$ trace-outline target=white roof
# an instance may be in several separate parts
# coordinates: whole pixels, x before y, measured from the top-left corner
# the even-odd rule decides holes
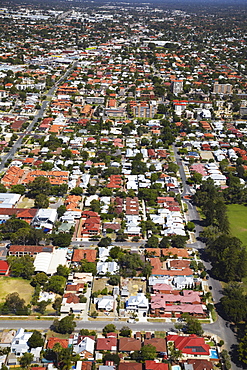
[[[65,249],[57,249],[52,253],[42,252],[37,254],[37,255],[34,262],[35,272],[44,272],[49,275],[54,275],[52,274],[56,273],[57,268],[60,264],[65,266],[67,261],[66,257],[68,249],[64,248]]]
[[[12,193],[0,193],[0,208],[12,208],[19,200],[21,196],[20,194]]]

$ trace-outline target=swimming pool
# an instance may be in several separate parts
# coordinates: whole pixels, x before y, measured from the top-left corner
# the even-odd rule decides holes
[[[170,368],[172,368],[172,370],[181,370],[181,367],[178,365],[174,365]]]
[[[214,349],[210,349],[210,359],[219,359],[217,351]]]

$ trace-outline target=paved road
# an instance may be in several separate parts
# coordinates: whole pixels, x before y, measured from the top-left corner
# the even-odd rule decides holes
[[[0,320],[0,329],[17,329],[21,328],[30,329],[36,329],[45,330],[49,329],[53,321],[51,320],[28,320],[22,319],[24,320]],[[161,323],[161,322],[152,323],[148,322],[143,322],[132,324],[124,322],[116,321],[115,320],[111,322],[119,329],[123,326],[127,325],[134,331],[170,331],[174,330],[174,324],[170,322]],[[105,325],[109,324],[109,320],[101,321],[76,321],[77,324],[76,329],[78,330],[82,328],[101,331]],[[203,329],[207,332],[213,333],[215,335],[221,336],[222,323],[219,319],[216,323],[208,324],[203,324]]]
[[[44,100],[40,109],[31,122],[25,131],[18,139],[13,145],[8,153],[3,157],[1,162],[0,165],[0,171],[4,170],[5,165],[8,160],[13,158],[16,152],[21,146],[23,142],[27,135],[31,134],[32,131],[34,126],[37,122],[39,118],[43,118],[44,113],[49,103],[49,100]],[[55,84],[54,86],[50,88],[50,89],[46,95],[47,98],[51,98],[53,95],[58,85],[66,79],[74,68],[77,66],[78,62],[76,60],[73,64],[64,74]]]
[[[124,248],[137,249],[140,247],[145,245],[146,241],[147,240],[143,240],[139,242],[117,242],[113,241],[111,244],[111,245],[118,246]],[[89,246],[96,245],[97,247],[98,242],[99,241],[72,241],[71,245],[74,246],[91,247]]]
[[[189,246],[197,249],[204,264],[207,272],[209,276],[208,283],[211,288],[212,295],[216,306],[216,309],[219,304],[220,300],[222,296],[222,287],[219,281],[215,279],[211,276],[211,263],[207,259],[205,253],[205,249],[206,245],[198,239],[200,233],[203,229],[201,225],[200,217],[196,209],[190,201],[189,199],[184,199],[188,207],[188,217],[189,221],[193,221],[195,224],[195,236],[197,241]],[[221,317],[219,315],[216,322],[208,326],[206,325],[203,326],[204,330],[207,330],[219,336],[224,340],[226,349],[231,352],[233,348],[236,348],[237,343],[237,339],[235,334],[232,329],[230,324]],[[186,183],[186,177],[182,163],[179,155],[175,146],[173,146],[176,161],[179,166],[179,171],[183,186],[182,196],[187,195],[192,195],[191,187]],[[232,362],[232,370],[242,369]]]

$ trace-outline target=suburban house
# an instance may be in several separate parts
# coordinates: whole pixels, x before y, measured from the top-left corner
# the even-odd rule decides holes
[[[126,301],[126,310],[129,311],[137,312],[139,315],[139,313],[144,315],[142,316],[146,316],[148,312],[149,306],[149,302],[144,293],[140,292],[141,293],[137,293],[136,296],[130,296]]]
[[[188,336],[170,335],[166,336],[167,343],[174,343],[174,347],[182,352],[182,355],[183,359],[195,358],[199,358],[198,357],[202,359],[209,360],[210,352],[210,347],[207,343],[206,345],[204,338],[198,336],[194,334]],[[169,352],[168,350],[168,354],[169,356]]]
[[[141,363],[133,362],[121,362],[118,367],[118,370],[142,370],[142,365]]]
[[[113,296],[105,296],[98,298],[98,297],[94,299],[94,303],[95,303],[98,310],[108,311],[106,312],[113,311],[114,305],[115,300]]]
[[[107,338],[97,338],[96,346],[96,350],[99,351],[105,351],[116,352],[117,350],[117,338],[111,337],[112,338],[105,337]]]
[[[22,328],[20,328],[16,333],[12,341],[11,346],[11,353],[15,354],[17,356],[21,356],[29,350],[29,346],[27,342],[32,335],[32,332],[24,332],[26,331]]]
[[[145,363],[145,370],[169,370],[169,365],[166,363],[162,363],[151,360],[146,360]]]
[[[95,340],[87,336],[83,337],[79,336],[75,338],[76,339],[76,344],[73,344],[73,351],[78,354],[79,354],[81,358],[91,360],[95,359],[94,358],[94,350]]]
[[[139,351],[141,348],[141,341],[137,339],[133,338],[121,338],[119,339],[118,348],[119,352],[128,352]]]
[[[165,358],[167,358],[167,349],[166,342],[164,338],[149,338],[144,340],[144,345],[151,345],[155,347],[156,348],[156,352]]]

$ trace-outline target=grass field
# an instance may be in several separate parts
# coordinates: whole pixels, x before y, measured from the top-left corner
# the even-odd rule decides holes
[[[247,207],[243,205],[231,204],[227,206],[227,211],[230,224],[230,230],[232,235],[239,238],[247,248]]]
[[[25,300],[26,304],[29,304],[34,290],[34,288],[30,286],[30,282],[21,278],[4,277],[0,277],[0,303],[4,301],[5,297],[9,294],[15,292],[19,293],[20,297]]]

